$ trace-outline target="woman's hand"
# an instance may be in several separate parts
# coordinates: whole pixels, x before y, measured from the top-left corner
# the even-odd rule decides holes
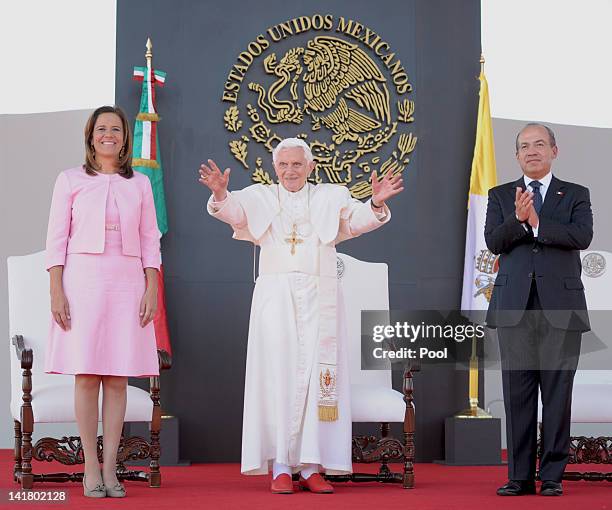
[[[214,161],[209,159],[208,162],[209,166],[202,164],[199,171],[200,175],[199,182],[208,187],[212,191],[215,202],[221,202],[226,198],[230,172],[232,171],[228,168],[222,173]]]
[[[69,303],[61,286],[51,290],[51,312],[55,321],[64,331],[68,331],[71,326],[71,319],[69,307]]]
[[[372,188],[372,198],[371,200],[375,207],[383,207],[386,200],[400,193],[404,189],[402,186],[402,180],[400,174],[395,175],[390,171],[379,181],[376,171],[372,173],[372,178],[371,182]]]
[[[53,318],[58,325],[65,331],[69,330],[71,326],[71,320],[68,300],[65,295],[63,287],[63,265],[58,265],[49,268],[50,284],[51,310]]]
[[[140,323],[141,327],[145,327],[148,323],[152,321],[157,311],[157,288],[152,286],[148,286],[143,295],[142,299],[141,299],[139,315],[140,317]]]

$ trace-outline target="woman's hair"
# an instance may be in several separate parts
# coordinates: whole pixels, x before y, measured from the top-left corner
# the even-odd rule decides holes
[[[121,155],[118,161],[120,175],[128,179],[132,177],[134,172],[131,166],[132,152],[132,138],[128,120],[126,115],[121,108],[114,106],[101,106],[94,111],[87,120],[84,131],[85,147],[85,161],[84,166],[86,173],[93,176],[98,175],[94,172],[99,170],[99,166],[95,160],[95,155],[92,141],[94,128],[97,120],[100,115],[106,113],[112,113],[117,115],[121,120],[124,134]]]

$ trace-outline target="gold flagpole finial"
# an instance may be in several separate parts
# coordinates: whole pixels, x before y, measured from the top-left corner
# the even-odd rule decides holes
[[[484,67],[485,61],[484,54],[481,53],[480,60],[481,68],[481,72],[484,71]]]
[[[146,48],[147,50],[145,54],[145,57],[149,62],[152,58],[152,43],[150,37],[148,37],[147,40],[146,44]]]

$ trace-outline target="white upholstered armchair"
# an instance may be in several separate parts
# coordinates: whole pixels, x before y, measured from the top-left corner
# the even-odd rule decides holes
[[[409,369],[404,372],[403,393],[392,389],[391,367],[387,370],[361,370],[361,310],[389,310],[388,275],[387,264],[364,262],[347,255],[338,253],[338,274],[340,290],[344,299],[346,320],[350,342],[349,355],[352,421],[363,423],[380,423],[380,437],[368,436],[358,436],[353,438],[353,461],[358,462],[381,462],[380,471],[376,474],[354,473],[345,477],[334,477],[334,480],[397,482],[402,483],[404,488],[414,488],[414,455],[415,413],[413,399],[412,373]],[[390,436],[390,423],[403,423],[403,436],[401,440]],[[393,473],[388,466],[389,461],[403,461],[403,473]]]
[[[11,412],[15,426],[14,479],[24,488],[31,488],[34,482],[49,482],[81,481],[83,473],[67,473],[37,474],[32,472],[32,459],[43,461],[57,461],[65,465],[83,464],[83,456],[79,437],[42,438],[32,445],[32,433],[37,423],[75,423],[74,404],[74,377],[70,375],[47,374],[43,371],[46,341],[49,328],[49,277],[45,270],[44,251],[33,254],[8,258],[8,275],[11,373]],[[151,435],[148,441],[140,437],[122,438],[119,449],[117,470],[119,479],[148,481],[151,486],[161,486],[161,474],[159,469],[161,413],[159,383],[159,377],[150,377],[150,393],[133,386],[128,386],[125,422],[135,421],[151,423]],[[150,473],[127,470],[124,461],[150,458]],[[161,369],[170,368],[171,360],[166,351],[158,351]],[[98,437],[98,455],[101,460],[102,440]]]
[[[595,437],[571,436],[569,465],[564,474],[564,479],[572,480],[607,481],[612,482],[612,471],[598,472],[594,471],[580,472],[570,470],[572,464],[612,464],[612,365],[606,367],[612,358],[612,272],[612,253],[598,250],[581,251],[583,270],[582,278],[593,334],[606,344],[605,351],[597,350],[590,352],[591,343],[583,340],[582,353],[574,381],[572,396],[571,424],[607,424],[609,431],[608,435]],[[537,414],[541,418],[541,402]]]

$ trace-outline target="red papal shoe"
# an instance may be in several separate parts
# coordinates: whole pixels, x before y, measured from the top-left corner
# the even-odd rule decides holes
[[[274,494],[293,494],[293,486],[292,477],[288,474],[281,474],[271,481],[271,492]]]
[[[320,494],[330,494],[334,492],[334,489],[332,485],[325,481],[323,477],[319,473],[315,473],[306,479],[300,476],[299,485],[302,490],[307,490],[313,493]]]

